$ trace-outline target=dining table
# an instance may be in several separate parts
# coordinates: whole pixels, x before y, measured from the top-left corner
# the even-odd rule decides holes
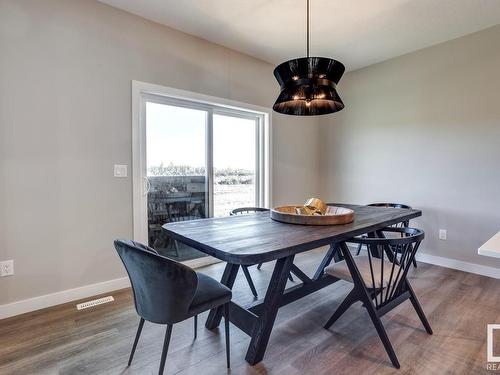
[[[323,272],[324,268],[330,264],[335,257],[338,261],[340,247],[346,249],[348,240],[359,235],[376,233],[380,229],[421,216],[422,212],[416,209],[384,208],[350,204],[331,203],[327,205],[344,207],[354,210],[354,221],[349,224],[324,226],[289,224],[272,220],[269,212],[259,212],[253,214],[203,219],[165,224],[162,228],[174,239],[227,263],[220,282],[232,289],[239,269],[244,265],[251,265],[275,261],[274,269],[264,298],[243,306],[231,300],[229,317],[231,322],[251,337],[245,359],[251,365],[259,363],[264,357],[278,311],[282,307],[307,296],[340,280]],[[295,255],[324,246],[329,246],[314,275],[309,276],[294,264]],[[210,311],[206,324],[207,329],[213,329],[219,326],[223,313],[221,307]],[[286,289],[287,280],[291,271],[301,282]]]

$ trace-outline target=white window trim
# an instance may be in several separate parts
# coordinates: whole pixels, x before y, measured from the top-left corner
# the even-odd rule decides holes
[[[141,176],[145,176],[146,166],[145,149],[146,145],[145,132],[145,98],[152,96],[164,97],[167,101],[184,100],[197,103],[205,109],[209,106],[210,110],[215,106],[214,113],[229,114],[235,110],[232,114],[239,114],[243,111],[253,115],[259,115],[263,125],[256,128],[264,130],[258,134],[259,140],[256,147],[263,146],[263,153],[257,152],[260,173],[263,178],[258,178],[259,190],[264,193],[260,198],[260,205],[264,207],[272,207],[272,137],[271,110],[268,108],[231,100],[149,83],[138,81],[132,81],[132,165],[133,187],[133,231],[134,239],[147,244],[147,208],[144,197],[146,189],[145,182]],[[195,266],[197,262],[193,262],[190,266]]]

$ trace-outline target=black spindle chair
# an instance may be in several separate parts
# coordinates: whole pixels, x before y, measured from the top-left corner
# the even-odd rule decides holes
[[[267,212],[270,210],[266,208],[256,207],[240,207],[242,208],[237,208],[230,211],[230,215],[233,216],[235,215],[250,214],[258,212]],[[248,284],[255,298],[257,298],[258,294],[248,269],[248,265],[241,265],[244,274]],[[288,277],[290,281],[294,281],[290,273]],[[262,263],[259,263],[256,268],[260,270]]]
[[[115,240],[114,245],[128,273],[131,283],[136,311],[140,317],[140,321],[127,366],[131,364],[145,320],[155,323],[167,325],[159,369],[159,375],[163,374],[173,325],[194,316],[194,338],[196,338],[198,314],[216,307],[224,306],[223,311],[225,323],[225,332],[227,365],[230,369],[229,328],[229,305],[232,295],[231,290],[217,281],[178,262],[160,255],[153,249],[137,242],[128,240]]]
[[[401,367],[380,318],[385,314],[406,300],[410,300],[428,334],[433,334],[429,323],[407,278],[407,274],[415,255],[424,236],[424,232],[418,229],[404,227],[400,228],[389,227],[375,233],[378,238],[355,238],[347,242],[366,245],[368,249],[367,255],[352,256],[346,243],[340,246],[344,260],[329,266],[325,269],[326,273],[337,278],[354,283],[354,287],[324,326],[327,330],[354,302],[361,301],[366,309],[393,364],[397,368]],[[399,237],[385,238],[385,233],[398,235]]]
[[[374,203],[366,205],[372,207],[391,208],[412,209],[412,207],[411,206],[399,203]],[[408,220],[392,225],[391,227],[401,228],[403,227],[408,228],[409,226],[409,220]],[[361,254],[360,253],[362,248],[362,244],[358,244],[357,255]],[[415,258],[412,262],[414,267],[417,267],[417,263]]]

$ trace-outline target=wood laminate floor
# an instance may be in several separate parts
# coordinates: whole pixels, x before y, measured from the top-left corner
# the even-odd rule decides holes
[[[420,263],[418,269],[411,271],[410,279],[434,330],[434,336],[427,335],[408,301],[382,318],[401,364],[400,371],[393,368],[365,311],[358,302],[328,331],[321,327],[351,288],[351,284],[339,282],[285,307],[280,310],[264,361],[252,367],[243,360],[250,338],[231,325],[231,343],[232,371],[226,371],[225,364],[223,325],[216,331],[207,331],[203,324],[207,314],[201,315],[197,340],[193,341],[193,320],[174,325],[165,374],[185,375],[236,374],[316,375],[339,374],[469,374],[492,373],[486,370],[486,324],[500,322],[500,281],[476,275]],[[164,332],[163,326],[146,323],[131,368],[125,367],[139,320],[134,309],[131,293],[128,289],[111,293],[115,298],[115,302],[78,312],[72,303],[0,321],[0,374],[157,374]],[[250,270],[259,293],[263,296],[272,271],[272,264],[264,264],[260,272],[253,266]],[[319,250],[297,256],[296,263],[311,275],[323,254]],[[240,303],[254,299],[241,273],[235,285],[233,298]],[[220,278],[224,265],[216,264],[201,270],[214,277]]]

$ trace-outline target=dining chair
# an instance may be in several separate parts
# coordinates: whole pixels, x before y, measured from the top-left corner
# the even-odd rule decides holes
[[[358,301],[362,302],[372,321],[394,367],[399,368],[400,364],[380,318],[403,302],[409,299],[428,334],[432,334],[432,329],[407,278],[407,274],[424,235],[422,230],[404,227],[400,228],[389,227],[375,233],[379,238],[357,237],[347,241],[354,243],[366,245],[368,249],[367,255],[353,256],[345,244],[340,247],[344,259],[325,268],[325,273],[342,280],[348,281],[354,284],[353,288],[324,326],[327,329],[348,310],[351,305]],[[399,235],[397,237],[385,238],[386,233]],[[400,257],[395,256],[400,253]]]
[[[230,216],[255,213],[258,212],[266,212],[271,211],[267,208],[255,207],[240,207],[242,208],[237,208],[230,211]],[[249,272],[247,265],[241,265],[244,274],[248,284],[255,298],[259,297],[258,296],[253,280]],[[289,273],[289,280],[293,282],[293,277]],[[259,263],[256,268],[260,270],[262,263]]]
[[[390,208],[411,209],[413,208],[411,206],[399,203],[374,203],[366,205],[372,207]],[[409,220],[404,221],[393,225],[390,227],[394,227],[399,228],[404,227],[408,228],[409,226]],[[358,245],[357,254],[355,255],[359,255],[362,249],[362,245],[360,244]],[[417,265],[416,259],[413,259],[413,265],[416,269]]]
[[[197,315],[205,311],[222,306],[225,323],[225,334],[227,367],[230,368],[229,326],[229,303],[232,297],[231,290],[217,281],[178,262],[160,255],[153,249],[147,246],[131,240],[115,240],[114,245],[126,269],[131,283],[136,311],[140,317],[139,324],[128,363],[130,367],[142,330],[145,321],[167,325],[158,373],[163,375],[173,325],[194,316],[194,339],[197,335]]]

